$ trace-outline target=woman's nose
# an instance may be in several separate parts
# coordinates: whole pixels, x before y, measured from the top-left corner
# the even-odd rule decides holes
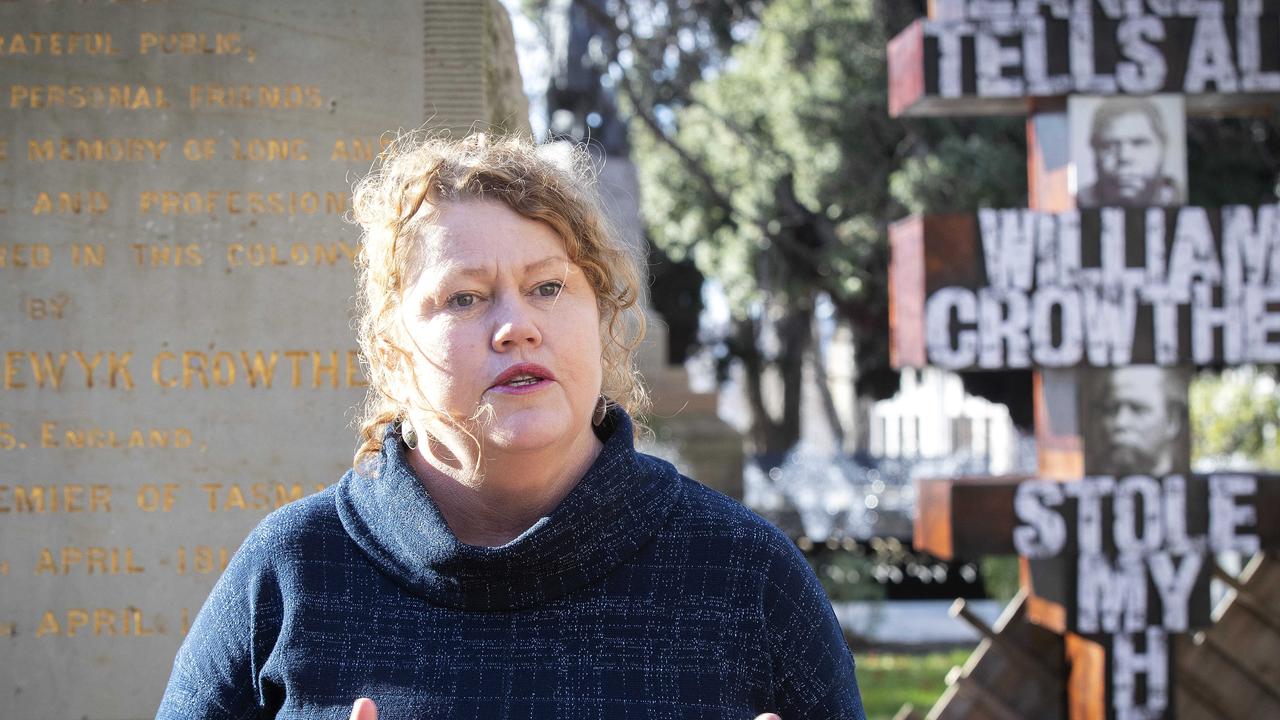
[[[525,345],[537,347],[541,341],[541,335],[532,315],[532,310],[521,301],[499,302],[495,326],[491,340],[492,348],[498,352],[504,352]]]

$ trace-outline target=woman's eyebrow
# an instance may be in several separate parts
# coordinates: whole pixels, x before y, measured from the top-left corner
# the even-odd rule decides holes
[[[560,256],[550,256],[528,264],[524,267],[524,271],[528,273],[537,271],[545,267],[559,263],[568,264],[567,258]]]
[[[466,276],[487,277],[493,275],[493,267],[489,265],[477,265],[479,266],[445,267],[443,274],[450,274],[454,272]],[[526,264],[523,269],[524,274],[536,272],[546,267],[561,264],[569,265],[567,258],[560,256],[549,256],[542,259]]]

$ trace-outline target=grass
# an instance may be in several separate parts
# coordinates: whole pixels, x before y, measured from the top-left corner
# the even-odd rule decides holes
[[[967,649],[916,655],[910,654],[863,652],[857,654],[857,678],[868,720],[890,720],[904,704],[911,703],[921,716],[925,715],[945,688],[945,675],[954,666],[963,664],[971,652]]]

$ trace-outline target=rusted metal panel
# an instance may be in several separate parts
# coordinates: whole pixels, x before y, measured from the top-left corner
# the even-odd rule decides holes
[[[984,555],[1014,554],[1013,531],[1017,523],[1013,513],[1014,499],[1017,487],[1027,477],[974,477],[970,478],[941,478],[916,480],[918,511],[915,522],[914,547],[946,560],[977,558]]]

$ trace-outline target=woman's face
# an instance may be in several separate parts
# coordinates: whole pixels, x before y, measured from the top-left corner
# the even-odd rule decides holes
[[[487,447],[517,451],[542,449],[560,444],[568,446],[592,431],[590,422],[602,381],[600,318],[596,294],[581,269],[571,263],[557,234],[549,226],[525,218],[498,201],[471,201],[448,205],[418,238],[401,311],[415,365],[417,388],[427,406],[457,418],[473,417],[485,404],[492,408],[491,420],[478,424],[479,437]],[[443,439],[450,431],[449,427],[414,417],[415,426]]]

